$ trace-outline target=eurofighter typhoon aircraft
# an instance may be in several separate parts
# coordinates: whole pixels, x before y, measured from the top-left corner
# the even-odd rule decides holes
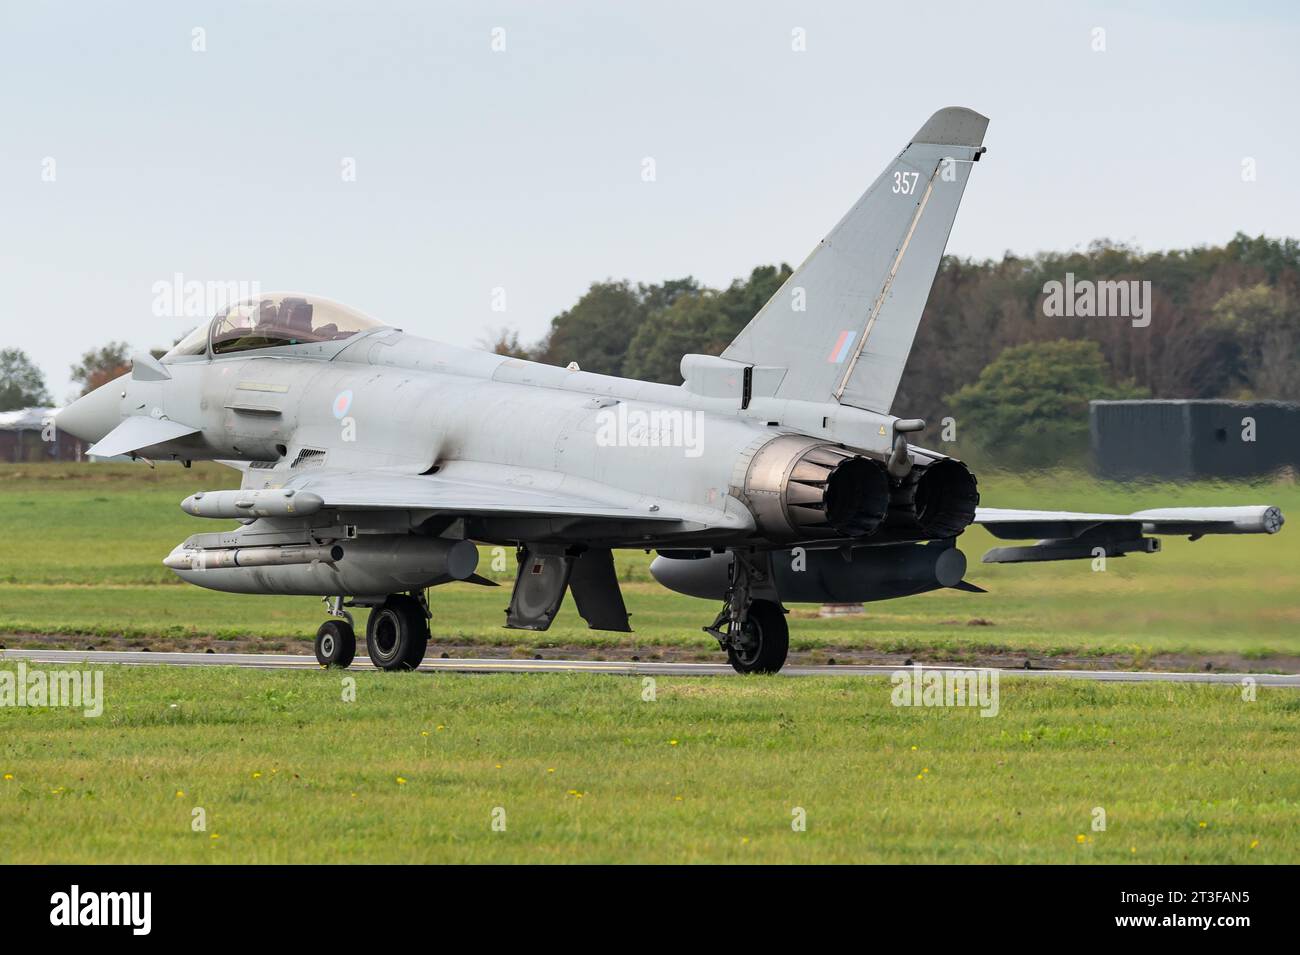
[[[1177,508],[1121,514],[982,509],[974,474],[957,459],[908,443],[925,422],[894,414],[894,397],[968,177],[981,156],[988,119],[966,108],[939,110],[720,356],[685,354],[680,387],[600,375],[444,345],[407,334],[326,299],[300,294],[268,294],[227,307],[159,360],[137,354],[131,372],[83,397],[58,414],[57,426],[93,444],[90,455],[229,462],[243,470],[241,489],[196,492],[181,504],[189,514],[239,525],[194,535],[175,548],[164,563],[186,581],[222,592],[321,596],[328,609],[314,646],[321,665],[348,666],[357,645],[349,607],[369,607],[365,646],[374,665],[387,670],[416,668],[425,655],[432,614],[427,589],[455,580],[492,585],[476,573],[479,543],[515,548],[518,567],[505,626],[543,632],[551,625],[567,591],[591,629],[630,631],[612,554],[615,548],[655,549],[652,575],[673,591],[721,603],[709,631],[738,672],[777,672],[787,658],[787,604],[878,601],[950,587],[973,591],[956,539],[974,522],[1001,539],[1037,542],[992,549],[985,562],[1062,560],[1158,551],[1158,535],[1275,533],[1283,521],[1276,507]]]

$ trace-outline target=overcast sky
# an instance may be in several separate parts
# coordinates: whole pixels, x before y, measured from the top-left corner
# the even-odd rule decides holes
[[[1239,230],[1276,236],[1300,233],[1299,15],[1286,4],[977,3],[729,2],[312,3],[26,2],[0,5],[0,347],[21,346],[43,367],[57,402],[69,394],[68,366],[88,347],[119,337],[141,348],[169,344],[195,321],[153,315],[154,285],[179,273],[188,281],[252,282],[332,296],[414,333],[469,346],[493,327],[512,326],[530,342],[595,279],[624,277],[649,282],[689,274],[718,287],[763,262],[798,263],[936,108],[961,104],[991,116],[985,159],[975,168],[948,252],[975,257],[1075,248],[1103,236],[1152,249],[1223,243]],[[496,288],[505,289],[505,312],[492,310]],[[1245,160],[1254,160],[1255,181],[1242,181]],[[654,159],[654,181],[643,180],[645,158]]]

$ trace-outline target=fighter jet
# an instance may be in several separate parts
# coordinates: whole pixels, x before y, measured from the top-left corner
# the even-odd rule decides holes
[[[79,399],[59,414],[56,426],[94,444],[89,454],[176,461],[220,460],[243,470],[240,490],[201,490],[181,502],[185,512],[226,524],[181,542],[163,562],[185,581],[222,592],[319,596],[327,607],[314,647],[321,665],[347,667],[357,651],[351,608],[368,608],[366,647],[372,663],[385,670],[415,669],[425,656],[436,606],[428,590],[455,581],[493,585],[476,573],[480,544],[513,550],[518,565],[504,626],[544,632],[571,591],[578,613],[594,630],[631,630],[612,555],[615,548],[657,550],[651,572],[665,587],[720,605],[707,630],[741,673],[775,673],[787,659],[789,603],[872,602],[946,588],[972,590],[958,538],[974,522],[1001,539],[1037,541],[988,551],[990,563],[1082,559],[1159,550],[1159,535],[1275,533],[1283,522],[1275,507],[1178,508],[1122,514],[981,508],[976,478],[966,463],[910,443],[925,422],[894,413],[894,397],[967,180],[981,156],[988,119],[966,108],[945,108],[934,114],[783,286],[720,355],[684,355],[679,386],[595,374],[441,344],[406,333],[325,298],[272,292],[224,308],[159,360],[136,354],[131,372]]]

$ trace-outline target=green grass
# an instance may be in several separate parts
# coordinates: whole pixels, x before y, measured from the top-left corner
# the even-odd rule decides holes
[[[640,678],[563,675],[523,677],[356,673],[356,702],[343,702],[340,673],[107,667],[104,715],[93,720],[63,709],[0,709],[0,862],[861,862],[1228,863],[1300,861],[1300,693],[1262,688],[1252,703],[1233,686],[1116,685],[1003,679],[999,715],[984,719],[973,710],[895,708],[886,679],[658,678],[656,701],[644,702]],[[793,808],[807,811],[807,831],[791,831]],[[193,808],[206,811],[207,831],[191,830]],[[1106,831],[1091,830],[1095,806],[1106,811]],[[494,808],[505,809],[506,832],[491,829]]]
[[[342,701],[343,673],[106,668],[106,709],[97,720],[64,710],[0,708],[0,862],[588,861],[593,862],[1300,862],[1300,693],[1265,688],[1248,704],[1235,686],[1128,685],[1002,680],[1000,715],[983,719],[973,710],[894,708],[885,679],[658,678],[656,702],[643,702],[640,679],[586,675],[492,676],[356,673],[356,702]],[[868,606],[868,616],[824,621],[797,607],[792,624],[795,648],[864,647],[962,658],[986,649],[1144,656],[1160,652],[1300,657],[1300,540],[1291,527],[1276,537],[1167,542],[1164,554],[1114,560],[1103,574],[1085,562],[1003,567],[976,562],[991,540],[979,529],[962,537],[983,596],[948,591]],[[216,524],[183,515],[176,503],[196,489],[230,486],[237,475],[223,468],[31,465],[0,468],[0,512],[8,545],[0,550],[0,631],[12,644],[59,633],[92,644],[120,634],[161,645],[206,636],[303,651],[322,614],[316,600],[215,594],[178,583],[159,563],[177,541]],[[700,630],[713,605],[665,592],[649,580],[645,554],[618,555],[636,635],[588,632],[569,606],[548,634],[503,630],[507,590],[457,585],[433,591],[435,640],[526,649],[555,643],[684,648],[717,654]],[[1059,473],[1034,479],[986,478],[981,487],[988,504],[1128,511],[1158,504],[1274,503],[1300,514],[1296,485],[1119,487]],[[807,832],[791,831],[792,808],[807,810]],[[195,806],[206,811],[207,831],[190,828]],[[1106,832],[1091,829],[1095,806],[1107,812]],[[491,830],[495,807],[506,810],[506,832]]]
[[[1291,526],[1276,536],[1208,538],[1195,543],[1166,537],[1164,553],[1111,560],[1105,573],[1094,573],[1088,561],[1030,565],[983,565],[977,559],[994,541],[978,527],[959,541],[971,560],[969,579],[991,591],[985,596],[948,591],[868,605],[866,617],[818,620],[812,607],[795,607],[792,645],[797,649],[863,647],[907,653],[928,650],[957,658],[989,649],[1084,655],[1121,654],[1136,661],[1155,653],[1228,654],[1247,657],[1300,656],[1300,534]],[[269,646],[303,648],[323,616],[312,598],[248,597],[213,593],[182,584],[161,565],[161,558],[186,535],[227,525],[186,516],[176,505],[193,490],[234,485],[237,473],[217,465],[147,468],[141,465],[11,465],[0,467],[0,517],[6,529],[6,547],[0,550],[0,634],[84,634],[89,636],[260,638]],[[717,647],[699,628],[713,617],[714,604],[666,592],[649,578],[647,554],[624,551],[617,558],[636,632],[630,637],[588,631],[569,603],[549,633],[537,634],[502,629],[508,590],[456,585],[432,591],[435,641],[534,648],[560,644],[687,647],[706,653]],[[1121,511],[1159,505],[1274,503],[1300,516],[1300,490],[1293,481],[1255,484],[1121,485],[1094,482],[1075,473],[1030,476],[988,475],[980,482],[985,504]],[[493,573],[487,551],[481,569],[508,583],[510,570]]]

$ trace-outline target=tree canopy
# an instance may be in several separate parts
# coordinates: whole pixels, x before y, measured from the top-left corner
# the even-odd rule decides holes
[[[1300,241],[1239,234],[1223,245],[1151,252],[1101,239],[1084,249],[979,261],[949,256],[942,260],[892,410],[895,414],[926,419],[929,427],[919,440],[946,451],[969,454],[974,444],[1021,433],[1024,454],[1044,445],[1055,428],[1060,441],[1080,442],[1087,428],[1087,399],[1132,395],[1166,398],[1300,399]],[[546,339],[531,348],[507,337],[501,346],[513,353],[562,366],[575,359],[583,369],[675,384],[683,353],[719,354],[792,273],[788,265],[768,265],[718,291],[688,278],[647,286],[612,280],[593,284],[574,307],[554,318]],[[1057,317],[1044,308],[1049,283],[1061,283],[1069,274],[1077,281],[1150,283],[1150,324],[1140,328],[1124,317]],[[944,418],[970,417],[989,413],[988,428],[968,419],[955,444],[942,437]],[[997,401],[1028,403],[993,413]],[[1038,420],[1032,427],[1022,412],[1031,407]]]
[[[1044,463],[1079,463],[1087,453],[1089,428],[1088,401],[1147,397],[1147,391],[1128,382],[1109,384],[1107,366],[1098,342],[1083,340],[1058,340],[1023,344],[1006,349],[981,371],[977,379],[947,398],[960,440],[987,460],[1002,466],[1026,467]]]
[[[80,363],[71,367],[71,378],[81,386],[81,394],[85,395],[130,370],[130,347],[127,342],[114,341],[95,349],[90,349],[84,353]]]
[[[43,374],[23,350],[16,348],[0,349],[0,411],[18,410],[23,408],[48,406],[52,401],[46,386]]]
[[[625,374],[635,378],[673,384],[681,383],[679,368],[682,355],[688,353],[718,355],[735,338],[748,322],[776,292],[791,273],[789,265],[761,266],[754,269],[748,279],[737,279],[721,292],[697,287],[678,294],[667,308],[649,313],[628,348]]]
[[[680,296],[698,293],[699,285],[692,277],[655,285],[633,285],[627,280],[594,282],[573,307],[553,319],[548,335],[532,352],[533,358],[550,364],[563,365],[576,361],[583,371],[612,375],[623,375],[630,343],[650,315],[662,312]]]

